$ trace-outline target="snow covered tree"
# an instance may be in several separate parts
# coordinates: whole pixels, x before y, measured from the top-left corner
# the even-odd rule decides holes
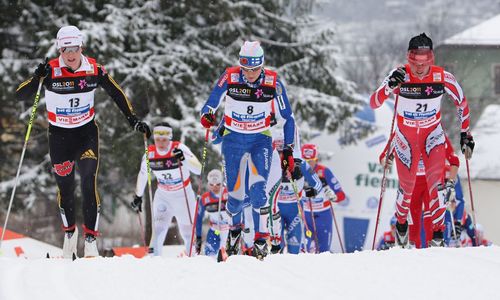
[[[84,54],[97,59],[124,89],[131,100],[137,115],[152,124],[162,121],[168,121],[175,129],[174,137],[183,140],[201,160],[204,131],[199,124],[199,110],[219,76],[227,66],[236,65],[239,48],[244,40],[260,40],[266,52],[266,65],[277,70],[286,85],[297,122],[306,134],[312,128],[336,131],[341,124],[346,134],[360,125],[351,117],[359,102],[351,83],[336,76],[335,54],[337,50],[332,43],[333,31],[317,23],[311,15],[314,1],[281,0],[277,1],[244,1],[222,0],[204,1],[188,0],[144,1],[134,0],[92,1],[29,1],[21,7],[6,3],[13,12],[13,25],[3,31],[18,42],[14,44],[0,44],[4,53],[9,53],[9,66],[5,68],[6,58],[2,59],[1,79],[10,87],[0,100],[13,99],[14,87],[28,76],[37,63],[47,55],[55,57],[54,37],[59,27],[70,24],[78,26],[84,34]],[[112,221],[115,206],[130,201],[141,157],[144,151],[142,137],[131,131],[126,121],[105,93],[99,92],[96,97],[96,109],[101,138],[99,178],[99,188],[104,205],[103,215]],[[38,116],[39,144],[36,155],[30,151],[25,166],[29,168],[39,165],[47,156],[44,115],[41,111]],[[45,198],[55,199],[55,184],[50,174],[50,163],[43,161],[42,182],[36,182]],[[221,161],[215,149],[209,149],[207,168],[216,167]],[[2,182],[14,176],[11,167],[1,166],[1,174],[10,174]],[[18,115],[23,112],[13,100],[9,100],[11,111]],[[14,142],[22,143],[19,133]],[[3,200],[7,189],[1,189]],[[30,187],[30,192],[36,193],[35,187]]]

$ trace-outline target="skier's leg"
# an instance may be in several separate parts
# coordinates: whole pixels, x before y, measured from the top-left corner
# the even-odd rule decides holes
[[[192,227],[193,225],[189,216],[194,216],[195,212],[196,202],[196,198],[193,190],[191,185],[186,186],[186,195],[188,199],[189,212],[185,201],[179,201],[175,202],[175,210],[173,213],[177,220],[179,231],[182,238],[184,242],[186,249],[186,253],[189,254],[190,252],[189,246],[191,241]],[[180,199],[185,198],[183,192],[179,195]],[[192,249],[191,253],[195,253],[194,249]]]
[[[319,212],[315,212],[316,227],[319,253],[325,252],[329,252],[331,249],[332,236],[333,224],[333,217],[329,209]]]
[[[438,245],[444,245],[443,241],[444,219],[446,210],[445,199],[444,177],[445,159],[445,139],[444,132],[440,123],[437,126],[427,129],[426,134],[422,134],[422,138],[426,138],[421,143],[422,156],[425,168],[425,170],[430,199],[430,208],[433,227],[433,241],[430,242],[435,246]]]
[[[216,255],[219,249],[219,247],[221,239],[220,235],[217,235],[214,230],[210,228],[207,233],[205,244],[205,255],[208,256],[212,256]]]
[[[96,239],[98,235],[98,225],[100,209],[100,199],[97,190],[97,174],[99,162],[99,142],[97,126],[92,123],[92,126],[86,125],[85,128],[86,139],[82,139],[82,143],[79,149],[77,164],[80,174],[81,182],[82,200],[82,204],[84,223],[83,227],[85,236],[85,257],[91,257],[98,256],[98,252],[97,248]]]
[[[173,217],[172,209],[169,205],[168,206],[169,202],[164,192],[158,189],[155,193],[153,202],[154,214],[154,219],[153,223],[154,229],[154,236],[152,236],[151,246],[153,247],[155,257],[156,256],[162,256],[163,247],[167,233]]]
[[[414,188],[412,194],[410,205],[410,213],[411,221],[409,225],[409,237],[410,243],[414,244],[416,248],[421,248],[421,244],[422,245],[420,236],[422,224],[422,210],[424,194],[428,193],[426,181],[424,176],[417,176]]]
[[[77,249],[78,233],[75,224],[75,197],[74,193],[75,189],[75,165],[76,148],[72,137],[65,129],[52,126],[50,126],[48,131],[49,141],[49,153],[53,170],[57,186],[57,199],[60,213],[63,225],[63,230],[65,231],[63,247],[63,257],[71,259],[74,253],[76,256]],[[61,140],[67,140],[67,143],[62,143]]]
[[[402,126],[395,129],[395,142],[396,164],[399,182],[399,187],[396,202],[396,213],[395,215],[397,219],[396,229],[396,243],[403,247],[408,247],[408,223],[407,218],[409,211],[411,196],[414,187],[418,165],[418,161],[420,160],[420,152],[417,146],[417,142],[416,129],[410,127]]]

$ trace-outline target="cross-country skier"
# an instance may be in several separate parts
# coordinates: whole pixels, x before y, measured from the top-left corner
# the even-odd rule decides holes
[[[209,191],[206,192],[200,197],[199,210],[196,223],[196,252],[200,255],[202,243],[202,229],[204,214],[208,215],[209,223],[209,227],[205,241],[204,255],[213,256],[217,254],[221,245],[221,241],[225,241],[227,237],[229,226],[229,217],[225,211],[228,194],[223,184],[223,176],[221,170],[213,169],[207,174],[208,187]]]
[[[165,238],[173,217],[176,217],[179,230],[186,247],[186,253],[190,253],[189,248],[196,203],[195,194],[192,188],[190,177],[190,173],[199,175],[201,171],[201,163],[186,145],[178,141],[172,141],[173,131],[171,126],[165,121],[153,127],[154,144],[148,146],[150,168],[157,180],[157,189],[154,194],[153,205],[153,224],[154,228],[150,246],[156,256],[161,256]],[[137,212],[142,212],[142,199],[148,179],[146,156],[144,154],[138,175],[134,199],[130,204]]]
[[[271,104],[275,101],[276,112],[284,119],[285,146],[281,160],[283,169],[293,170],[293,138],[295,125],[293,116],[284,86],[278,78],[277,73],[263,67],[264,63],[264,52],[259,42],[252,42],[246,41],[241,48],[239,55],[239,66],[228,68],[220,77],[201,111],[201,123],[206,129],[216,125],[215,112],[223,100],[225,100],[224,115],[224,129],[222,145],[222,151],[224,158],[229,197],[226,210],[231,216],[231,226],[226,245],[226,252],[230,255],[238,253],[242,226],[242,206],[247,189],[250,198],[255,229],[254,256],[261,258],[266,256],[268,251],[266,241],[269,234],[267,226],[269,211],[266,192],[266,185],[272,158],[272,140],[270,132],[271,118]]]
[[[407,55],[408,64],[399,67],[390,72],[380,87],[371,95],[370,102],[371,107],[375,109],[381,106],[391,93],[396,94],[398,98],[396,111],[397,117],[397,125],[395,129],[395,139],[396,163],[400,187],[397,200],[397,244],[408,247],[408,224],[407,217],[409,210],[411,196],[415,182],[418,163],[421,157],[425,167],[425,175],[432,204],[430,209],[435,212],[432,219],[433,227],[433,238],[431,242],[431,246],[444,246],[443,238],[445,205],[445,189],[443,173],[445,162],[445,136],[440,122],[441,118],[440,106],[443,95],[447,93],[456,106],[461,127],[461,135],[460,142],[462,151],[467,159],[471,159],[474,143],[469,126],[470,119],[468,104],[461,88],[453,75],[442,68],[434,65],[434,58],[432,40],[423,33],[410,39]]]
[[[332,203],[338,203],[345,200],[346,196],[339,182],[331,170],[327,167],[318,163],[318,151],[316,145],[312,144],[304,144],[302,147],[302,158],[306,160],[311,167],[311,171],[315,172],[321,181],[324,189],[324,192],[315,197],[307,197],[303,198],[304,208],[306,218],[309,228],[313,233],[314,238],[308,240],[308,246],[316,238],[318,245],[315,245],[317,252],[323,252],[330,251],[332,238],[332,229],[333,217],[331,209]]]
[[[97,172],[99,161],[99,141],[98,130],[95,119],[94,94],[98,86],[102,87],[114,101],[126,118],[133,129],[149,136],[151,134],[148,125],[137,118],[126,95],[115,81],[95,59],[83,55],[83,36],[80,30],[74,26],[64,26],[58,31],[56,39],[56,47],[60,56],[50,60],[46,60],[38,65],[32,78],[22,83],[15,92],[18,99],[26,100],[36,92],[39,81],[43,80],[48,120],[49,153],[57,185],[57,198],[63,225],[64,235],[63,258],[71,258],[77,251],[78,232],[75,219],[75,170],[77,165],[80,175],[83,200],[83,213],[84,221],[82,226],[85,238],[84,255],[88,257],[98,256],[97,242],[99,213],[101,206],[100,199],[97,189]]]

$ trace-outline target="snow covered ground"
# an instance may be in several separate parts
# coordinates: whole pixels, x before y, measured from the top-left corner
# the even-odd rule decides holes
[[[413,250],[394,249],[378,252],[366,251],[349,254],[329,254],[273,255],[262,262],[250,257],[242,256],[230,257],[226,263],[217,263],[210,257],[178,258],[165,257],[136,259],[132,257],[83,259],[72,261],[60,259],[29,259],[0,257],[0,300],[38,299],[43,300],[104,299],[232,299],[397,299],[500,299],[500,289],[497,282],[500,277],[500,247],[487,247],[452,249],[448,248]]]

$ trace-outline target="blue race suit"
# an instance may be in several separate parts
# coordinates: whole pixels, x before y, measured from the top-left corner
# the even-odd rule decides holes
[[[225,99],[224,116],[224,128],[222,142],[222,152],[224,159],[229,197],[226,210],[231,216],[231,229],[242,228],[242,207],[247,191],[253,210],[255,240],[268,236],[267,221],[269,210],[267,205],[266,184],[269,173],[272,156],[272,140],[270,132],[272,104],[275,100],[276,112],[285,120],[284,125],[285,144],[293,144],[295,125],[291,109],[284,86],[279,80],[276,72],[263,69],[259,79],[254,83],[249,83],[243,75],[239,67],[230,67],[222,74],[202,109],[201,113],[215,112],[223,99]]]
[[[210,191],[203,194],[200,199],[198,213],[196,223],[196,237],[202,237],[202,230],[203,220],[205,213],[208,215],[209,223],[209,228],[206,239],[204,253],[208,256],[217,254],[220,247],[221,240],[224,241],[227,236],[229,224],[228,216],[225,212],[225,207],[227,200],[227,191],[224,189],[222,196],[221,206],[219,215],[219,201],[220,195],[217,195]]]
[[[303,198],[305,216],[309,229],[312,233],[311,238],[307,238],[306,250],[312,251],[312,242],[317,239],[317,245],[315,245],[315,250],[319,252],[325,252],[330,251],[332,241],[333,217],[330,210],[332,205],[329,199],[326,199],[324,191],[313,198]],[[317,164],[314,169],[309,171],[316,173],[319,177],[325,190],[331,188],[337,197],[336,203],[345,200],[345,194],[342,189],[339,182],[329,168],[319,164]]]
[[[293,254],[298,254],[300,251],[300,247],[302,239],[302,222],[297,205],[302,205],[297,200],[294,188],[289,178],[284,176],[282,177],[281,188],[278,198],[278,204],[280,211],[282,223],[281,236],[286,236],[282,241],[282,248],[284,248],[286,243],[288,253]],[[322,186],[319,177],[314,173],[309,165],[304,161],[302,161],[301,166],[303,177],[296,180],[297,188],[299,195],[302,194],[303,182],[306,181],[308,185],[314,187],[318,194],[322,192]]]
[[[456,206],[453,212],[453,219],[455,223],[458,222],[461,224],[462,228],[466,230],[467,235],[471,238],[473,246],[476,246],[476,242],[474,226],[471,217],[466,213],[465,208],[465,204],[462,186],[461,185],[460,179],[457,175],[457,181],[455,185],[455,196]],[[453,228],[451,222],[451,217],[450,212],[451,211],[447,210],[445,216],[445,225],[444,240],[446,245],[449,245],[452,238],[453,232]]]

